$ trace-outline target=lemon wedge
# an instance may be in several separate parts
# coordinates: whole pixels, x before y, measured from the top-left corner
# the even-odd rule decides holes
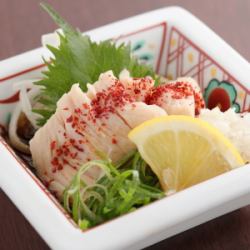
[[[172,115],[157,118],[147,121],[132,130],[128,135],[131,141],[135,143],[142,157],[149,165],[158,177],[162,187],[167,194],[173,193],[221,174],[234,168],[241,166],[244,162],[237,150],[227,138],[223,134],[210,124],[200,119],[187,116],[177,115],[179,116]]]

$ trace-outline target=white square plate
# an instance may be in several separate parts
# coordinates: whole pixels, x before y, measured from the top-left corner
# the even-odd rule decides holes
[[[0,136],[0,181],[1,187],[48,244],[52,249],[140,249],[235,209],[250,204],[250,166],[247,165],[182,191],[174,195],[155,202],[136,211],[123,216],[84,232],[77,227],[53,196],[48,191],[40,181],[18,157]],[[197,79],[203,91],[207,89],[211,80],[216,79],[219,85],[222,80],[227,81],[230,87],[224,94],[229,94],[232,90],[235,95],[230,104],[242,111],[250,108],[250,66],[242,57],[206,26],[191,14],[179,7],[170,7],[150,12],[92,30],[87,33],[96,41],[114,37],[119,42],[131,41],[133,52],[140,60],[153,66],[156,71],[171,78],[188,75]],[[48,55],[47,49],[39,48],[0,62],[0,129],[6,127],[9,117],[18,98],[18,94],[13,91],[12,86],[14,82],[24,79],[39,77],[44,66],[40,55]]]

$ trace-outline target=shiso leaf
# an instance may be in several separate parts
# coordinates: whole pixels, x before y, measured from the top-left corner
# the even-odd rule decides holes
[[[69,24],[49,5],[45,3],[41,3],[42,8],[49,14],[59,27],[63,30],[63,34],[58,34],[60,39],[60,44],[58,48],[53,47],[49,45],[47,46],[53,55],[53,56],[47,63],[47,70],[43,72],[43,79],[35,83],[38,85],[43,86],[43,89],[38,102],[42,104],[42,108],[33,111],[42,115],[42,118],[38,120],[38,125],[42,126],[56,110],[56,103],[64,93],[68,92],[74,83],[79,83],[82,90],[86,92],[87,86],[86,88],[87,83],[93,83],[98,80],[99,75],[105,71],[112,70],[114,75],[118,77],[119,73],[125,68],[129,70],[131,76],[135,77],[156,76],[151,67],[143,64],[139,64],[137,59],[131,56],[131,49],[129,44],[122,44],[118,46],[111,40],[108,40],[98,43],[91,41],[87,35],[83,35],[79,30],[75,29]]]

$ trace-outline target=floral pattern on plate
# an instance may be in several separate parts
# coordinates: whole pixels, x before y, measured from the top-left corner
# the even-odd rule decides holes
[[[162,58],[164,50],[165,43],[166,37],[167,25],[166,21],[158,24],[133,32],[121,36],[115,39],[118,43],[126,42],[124,43],[130,42],[133,55],[138,58],[141,62],[152,66],[155,71],[159,73],[160,66],[162,62]]]
[[[195,78],[200,84],[203,94],[205,90],[211,95],[205,94],[207,101],[206,102],[209,108],[216,106],[221,107],[223,111],[231,107],[233,107],[238,112],[249,109],[250,105],[250,90],[240,83],[213,59],[176,28],[172,27],[170,32],[168,46],[166,66],[166,76],[170,79],[174,79],[180,76],[189,76]],[[210,93],[211,87],[216,85],[217,87]]]
[[[132,53],[138,58],[140,62],[145,63],[151,65],[152,65],[152,61],[153,61],[155,56],[153,52],[140,52],[145,48],[146,44],[146,41],[144,40],[138,40],[138,41],[134,43],[131,49]],[[155,44],[148,45],[149,49],[153,49],[155,46]]]
[[[240,108],[239,104],[235,101],[237,97],[237,92],[235,86],[230,83],[226,81],[222,81],[220,82],[216,79],[212,79],[209,83],[205,90],[204,95],[205,100],[207,108],[212,109],[216,107],[220,107],[220,110],[225,111],[231,107],[237,112],[239,112]]]

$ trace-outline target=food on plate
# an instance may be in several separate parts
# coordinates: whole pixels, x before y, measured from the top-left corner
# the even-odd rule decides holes
[[[223,113],[216,109],[207,111],[199,85],[193,78],[181,77],[172,81],[156,74],[150,66],[141,63],[131,55],[130,45],[123,44],[117,45],[112,39],[97,43],[73,28],[66,22],[47,4],[41,5],[49,13],[61,29],[55,33],[43,37],[43,42],[51,53],[51,58],[44,61],[47,67],[40,79],[30,79],[14,84],[15,88],[20,91],[20,100],[11,117],[9,127],[9,140],[14,148],[30,157],[33,169],[46,186],[64,206],[81,229],[86,229],[136,209],[151,202],[240,166],[249,160],[249,114],[235,114],[233,109]],[[242,131],[237,133],[233,130]]]

